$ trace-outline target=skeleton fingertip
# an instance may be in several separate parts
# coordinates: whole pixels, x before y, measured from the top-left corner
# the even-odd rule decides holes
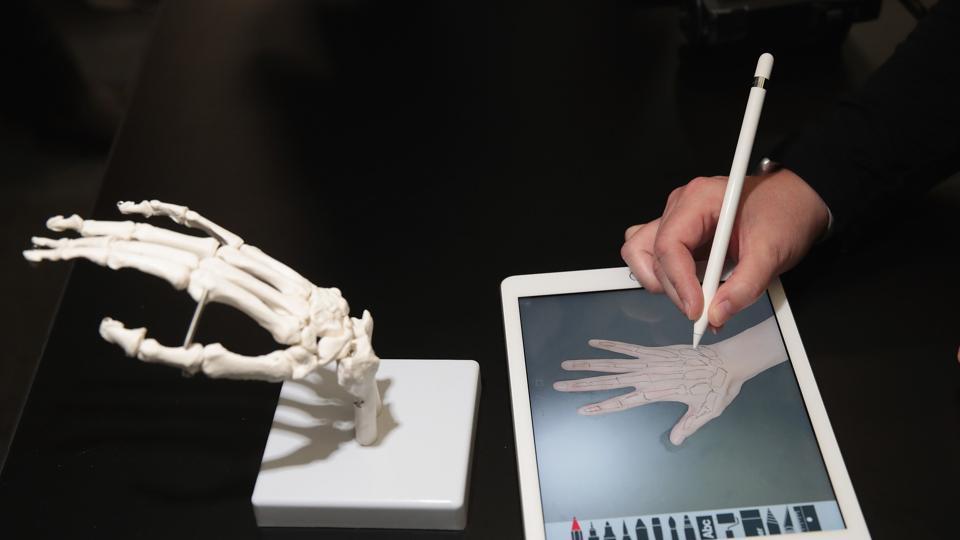
[[[43,250],[24,250],[22,253],[25,259],[31,262],[40,262],[43,258],[41,254]]]
[[[75,213],[69,217],[66,218],[61,215],[54,216],[48,219],[46,223],[47,228],[54,231],[61,232],[67,230],[80,230],[83,224],[83,219]]]
[[[50,218],[46,221],[46,228],[53,230],[59,230],[60,224],[66,219],[61,215],[57,215]]]
[[[34,246],[39,247],[55,247],[59,246],[60,242],[54,239],[43,237],[35,236],[31,238],[31,242]]]
[[[124,351],[127,356],[135,357],[146,334],[146,328],[128,329],[120,322],[106,317],[101,321],[99,332],[101,336],[105,341],[120,346]]]

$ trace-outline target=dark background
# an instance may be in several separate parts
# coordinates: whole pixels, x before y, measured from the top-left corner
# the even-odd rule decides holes
[[[756,57],[768,49],[778,58],[754,153],[756,157],[866,78],[914,24],[898,4],[887,2],[879,20],[856,26],[843,44],[821,48],[749,43],[705,53],[684,46],[675,5],[633,2],[286,2],[235,1],[140,3],[118,12],[50,1],[47,20],[73,58],[107,58],[90,45],[119,35],[124,59],[113,58],[114,98],[90,98],[104,110],[104,121],[75,119],[93,135],[53,130],[68,114],[32,126],[30,105],[45,111],[36,91],[5,95],[5,174],[6,263],[3,270],[8,352],[0,374],[4,424],[11,427],[27,388],[31,387],[0,480],[0,527],[12,537],[518,538],[520,518],[498,286],[510,274],[616,266],[624,227],[657,216],[669,191],[694,176],[727,173]],[[380,357],[472,358],[480,362],[483,386],[466,532],[257,530],[249,500],[279,387],[274,384],[183,378],[177,371],[133,361],[99,339],[96,326],[103,315],[141,326],[164,344],[181,341],[194,306],[188,297],[155,279],[78,263],[72,272],[40,361],[36,361],[67,265],[28,266],[18,255],[50,214],[79,212],[100,219],[116,218],[116,200],[154,198],[192,206],[323,286],[340,287],[356,312],[369,307],[376,319],[375,346]],[[883,218],[874,235],[847,247],[824,246],[783,280],[868,525],[875,538],[953,536],[951,487],[958,482],[960,387],[958,379],[957,253],[960,198],[955,181]],[[212,305],[196,338],[250,354],[276,348],[264,331],[235,311]],[[27,63],[6,72],[29,89],[41,80]],[[104,81],[104,75],[76,60],[80,80]],[[109,128],[113,105],[126,112],[115,138]]]

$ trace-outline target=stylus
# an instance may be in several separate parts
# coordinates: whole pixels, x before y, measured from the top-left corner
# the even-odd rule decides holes
[[[730,237],[738,206],[744,180],[749,161],[766,91],[764,87],[770,77],[773,65],[773,55],[764,52],[759,58],[748,100],[735,152],[722,203],[717,225],[702,284],[704,300],[701,316],[694,324],[693,337],[693,347],[697,348],[708,325],[708,316],[709,308],[719,285],[719,281],[726,257]]]

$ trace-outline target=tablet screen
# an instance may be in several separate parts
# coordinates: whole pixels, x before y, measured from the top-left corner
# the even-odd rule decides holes
[[[691,347],[692,325],[664,295],[653,295],[642,288],[519,298],[520,314],[542,506],[547,539],[582,540],[692,540],[784,534],[844,528],[844,523],[768,295],[735,317],[717,335],[707,332],[698,350]]]

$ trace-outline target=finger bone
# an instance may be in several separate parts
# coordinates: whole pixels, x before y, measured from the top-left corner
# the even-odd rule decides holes
[[[136,356],[146,333],[146,328],[127,329],[120,321],[114,320],[110,318],[103,318],[99,328],[99,333],[104,340],[110,343],[120,346],[124,351],[127,356],[132,357]]]
[[[140,240],[184,250],[199,256],[212,256],[220,245],[218,241],[212,238],[203,238],[184,234],[148,224],[129,221],[112,221],[84,220],[77,215],[73,215],[68,218],[61,216],[54,216],[47,221],[47,226],[52,230],[60,232],[68,230],[73,230],[86,237],[96,237],[101,236],[110,237],[121,240]]]
[[[136,357],[146,362],[152,362],[161,363],[178,367],[191,374],[196,373],[203,363],[203,355],[205,347],[199,344],[193,344],[188,347],[165,347],[151,337],[143,341]]]
[[[242,238],[185,206],[167,203],[157,200],[144,200],[139,203],[135,203],[131,201],[120,201],[116,204],[120,212],[124,214],[134,213],[150,217],[157,215],[166,216],[178,224],[204,231],[224,245],[239,246],[243,244]]]
[[[114,246],[107,242],[100,246],[94,245],[87,246],[81,245],[75,247],[71,246],[48,249],[27,250],[22,253],[28,261],[37,262],[45,260],[53,261],[68,260],[81,258],[115,270],[122,268],[133,268],[164,279],[177,289],[184,289],[189,282],[190,268],[175,261],[165,260],[152,256],[134,253],[120,247]]]
[[[68,230],[73,230],[78,231],[82,228],[84,221],[79,215],[73,213],[69,218],[65,218],[61,215],[54,216],[48,219],[46,223],[48,229],[58,232],[62,232]]]
[[[668,397],[687,394],[686,388],[682,386],[675,386],[675,387],[655,389],[648,389],[643,392],[645,398],[651,401],[661,400]]]

